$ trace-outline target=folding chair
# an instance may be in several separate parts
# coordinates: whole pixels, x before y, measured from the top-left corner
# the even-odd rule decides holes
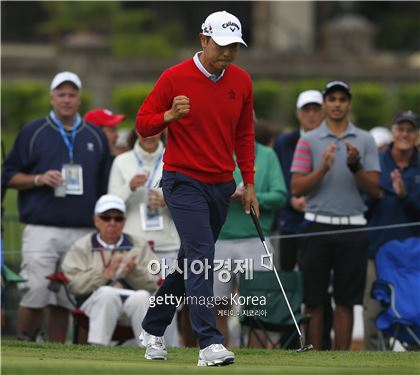
[[[64,288],[66,295],[73,307],[71,311],[73,319],[73,344],[87,344],[87,340],[89,328],[89,319],[80,308],[83,301],[76,299],[68,290],[67,285],[69,281],[63,272],[59,272],[46,277],[51,281],[48,288],[57,293],[62,286]],[[117,345],[121,345],[126,341],[134,338],[135,336],[131,327],[117,324],[112,337],[111,341],[116,341]]]
[[[14,271],[4,264],[1,267],[1,269],[2,277],[5,283],[18,283],[26,281],[26,280],[22,278],[19,274],[15,273]]]
[[[12,284],[15,284],[27,281],[18,274],[14,272],[14,271],[4,264],[2,264],[1,267],[1,328],[6,324],[5,311],[4,313],[5,306],[7,299],[6,295],[7,293],[7,287]]]
[[[300,347],[299,342],[299,336],[279,285],[274,273],[269,271],[254,271],[252,280],[247,280],[243,274],[240,275],[239,292],[242,299],[248,302],[241,306],[240,320],[241,328],[241,346],[244,346],[244,328],[248,327],[248,345],[252,333],[256,333],[256,330],[261,330],[266,341],[262,340],[257,333],[256,335],[257,339],[263,347],[267,347],[266,342],[268,342],[272,348],[295,349]],[[303,275],[301,272],[287,271],[280,271],[279,276],[297,322],[300,325],[308,321],[310,317],[301,315],[301,306],[303,302]],[[256,306],[252,304],[252,297],[262,297],[263,295],[266,299],[266,305]],[[279,332],[281,337],[274,339],[270,336],[269,331]]]
[[[379,333],[380,350],[393,349],[397,340],[407,350],[420,350],[420,238],[411,237],[403,241],[392,240],[386,243],[379,250],[376,257],[376,266],[378,279],[374,282],[371,292],[372,298],[379,300],[385,309],[377,316],[376,323]]]

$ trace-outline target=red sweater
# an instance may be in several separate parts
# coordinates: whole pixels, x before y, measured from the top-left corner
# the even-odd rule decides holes
[[[235,164],[233,155],[235,152],[237,162],[242,174],[244,184],[254,184],[254,139],[255,135],[253,125],[253,98],[251,77],[245,71],[232,64],[228,66],[222,78],[217,82],[213,82],[202,73],[196,66],[192,58],[164,71],[155,86],[138,111],[136,121],[136,128],[143,137],[155,135],[168,127],[168,135],[164,159],[164,170],[177,171],[203,182],[211,184],[232,181]],[[164,113],[171,108],[173,98],[180,95],[186,95],[190,101],[190,112],[178,121],[168,123],[164,123]]]

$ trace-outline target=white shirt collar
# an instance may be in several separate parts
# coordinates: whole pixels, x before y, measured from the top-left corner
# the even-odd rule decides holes
[[[108,244],[104,241],[101,238],[98,232],[96,238],[99,244],[106,250],[113,250],[120,247],[123,241],[123,236],[122,234],[116,244]]]
[[[223,76],[225,72],[225,69],[223,70],[219,76],[217,76],[207,71],[199,59],[199,55],[203,52],[201,50],[194,55],[193,60],[198,69],[208,78],[214,82],[218,82]]]

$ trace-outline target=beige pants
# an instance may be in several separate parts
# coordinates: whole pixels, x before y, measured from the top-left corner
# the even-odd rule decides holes
[[[101,286],[82,304],[81,309],[89,318],[89,327],[88,340],[89,344],[109,345],[117,323],[127,326],[131,326],[135,335],[136,342],[140,346],[139,337],[142,331],[141,323],[148,309],[150,293],[144,290],[132,291],[131,295],[122,298],[122,294],[124,290],[108,286]]]
[[[379,345],[378,331],[375,323],[377,315],[381,312],[382,309],[380,303],[372,298],[370,295],[372,285],[377,278],[375,265],[375,261],[369,258],[367,267],[366,284],[364,295],[364,303],[363,301],[364,309],[363,313],[364,327],[364,342],[365,350],[375,351],[379,349],[378,345]]]

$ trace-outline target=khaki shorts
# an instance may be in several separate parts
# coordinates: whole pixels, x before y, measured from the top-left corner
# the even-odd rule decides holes
[[[26,281],[18,284],[20,289],[24,292],[20,305],[29,308],[43,308],[49,305],[58,305],[67,308],[73,307],[64,293],[64,289],[62,286],[57,294],[47,289],[50,281],[45,277],[58,271],[57,266],[62,260],[64,256],[74,242],[86,234],[94,230],[91,228],[63,228],[50,226],[34,225],[26,225],[23,234],[21,275]]]

